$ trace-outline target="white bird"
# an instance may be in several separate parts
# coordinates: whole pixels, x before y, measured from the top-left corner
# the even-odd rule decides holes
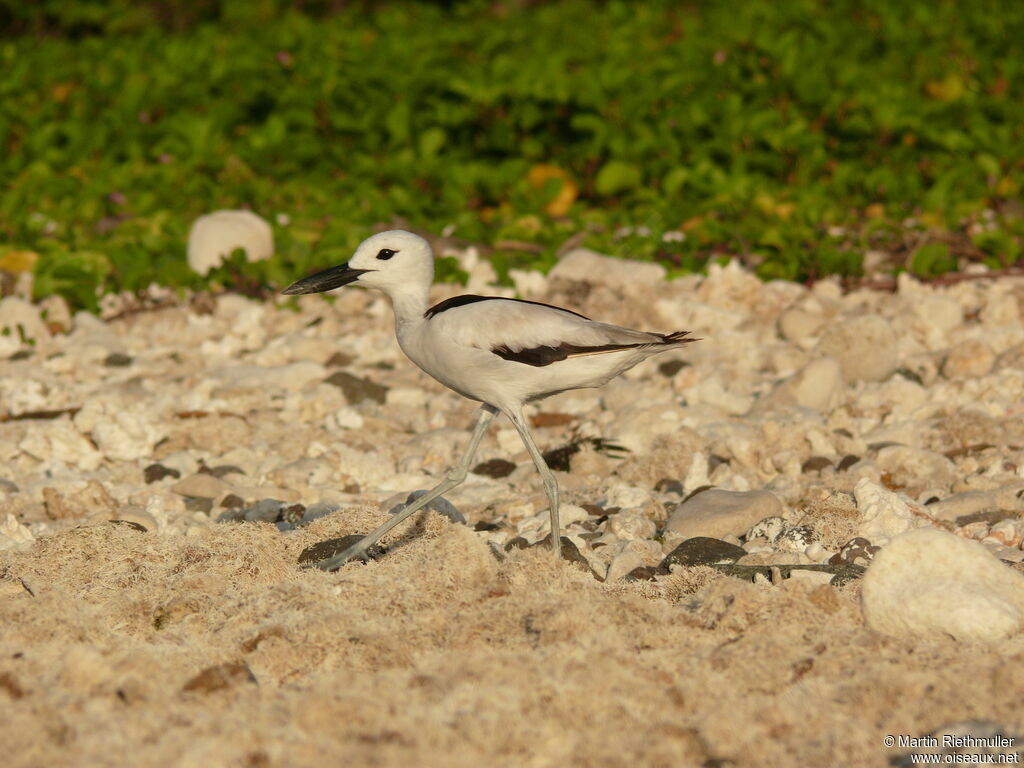
[[[561,556],[558,484],[534,442],[523,414],[523,405],[568,390],[601,386],[650,356],[694,342],[687,331],[664,334],[643,332],[592,320],[572,311],[531,301],[472,295],[455,296],[430,307],[428,296],[434,275],[434,256],[427,240],[404,230],[377,233],[361,243],[348,263],[319,272],[294,283],[282,292],[289,295],[323,292],[353,283],[379,289],[390,297],[395,315],[397,340],[404,353],[427,374],[460,394],[482,404],[482,411],[460,463],[447,474],[446,479],[350,548],[315,565],[329,571],[356,556],[364,557],[366,550],[384,534],[430,502],[465,481],[476,450],[493,416],[504,413],[515,427],[538,470],[550,505],[551,539],[556,558]]]

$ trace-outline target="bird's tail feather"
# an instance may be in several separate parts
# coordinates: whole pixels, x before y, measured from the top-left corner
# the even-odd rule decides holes
[[[661,334],[662,343],[673,345],[680,345],[702,340],[699,338],[688,338],[691,332],[692,331],[679,331],[669,334]]]

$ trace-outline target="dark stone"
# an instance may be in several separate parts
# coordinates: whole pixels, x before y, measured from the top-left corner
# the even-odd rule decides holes
[[[220,523],[233,522],[242,522],[245,520],[244,516],[246,511],[242,506],[229,508],[218,516],[216,522]]]
[[[34,351],[30,349],[23,349],[15,352],[8,357],[9,361],[18,361],[27,359],[33,356]]]
[[[473,527],[474,531],[481,532],[486,532],[500,530],[502,526],[496,523],[484,521],[480,520]]]
[[[527,540],[524,537],[518,536],[507,541],[504,547],[505,552],[509,552],[513,549],[526,549],[531,546]]]
[[[919,385],[923,385],[922,377],[916,372],[908,368],[900,368],[894,371],[894,375],[898,375]]]
[[[207,514],[211,512],[213,505],[213,500],[211,499],[189,497],[185,499],[185,510],[202,512]]]
[[[802,464],[801,471],[804,473],[815,472],[819,472],[833,465],[832,461],[826,457],[820,456],[815,456],[808,459]]]
[[[136,531],[145,533],[149,531],[147,528],[138,522],[126,520],[109,520],[113,524],[123,526]]]
[[[245,511],[243,515],[244,519],[251,522],[262,522],[273,523],[279,520],[285,504],[279,500],[269,499],[263,499]]]
[[[471,471],[475,474],[490,477],[496,479],[507,477],[515,470],[516,464],[510,461],[499,458],[494,458],[476,465]]]
[[[842,458],[836,467],[836,472],[844,472],[861,460],[860,457],[853,455],[847,455]]]
[[[175,469],[166,467],[157,463],[155,463],[147,466],[144,470],[144,479],[146,484],[150,484],[161,480],[167,477],[176,478],[180,478],[180,472]]]
[[[343,371],[336,371],[324,381],[340,388],[349,404],[355,404],[369,399],[384,404],[388,387],[357,377]]]
[[[298,560],[299,564],[314,564],[332,557],[347,549],[363,539],[363,535],[351,534],[342,537],[326,540],[307,547],[300,555]],[[369,547],[365,554],[365,558],[376,560],[385,554],[386,550],[377,543]]]
[[[235,494],[228,494],[221,500],[220,507],[228,509],[240,509],[244,507],[245,502],[241,497]]]
[[[604,581],[603,577],[595,572],[587,559],[579,550],[575,543],[570,538],[563,536],[559,536],[561,558],[569,562],[582,565],[586,571],[590,573],[599,581]],[[551,550],[551,535],[550,533],[539,541],[532,546]]]
[[[681,360],[670,360],[661,363],[658,367],[659,372],[664,376],[668,378],[672,377],[681,370],[691,364]]]
[[[245,475],[246,473],[239,467],[232,465],[222,465],[210,468],[203,467],[200,471],[205,471],[217,478],[222,478],[229,474],[236,474]]]
[[[19,699],[26,695],[26,692],[11,672],[5,671],[0,673],[0,691],[4,691],[10,699]]]
[[[356,359],[352,356],[342,352],[334,352],[325,364],[328,367],[335,367],[344,368],[351,364]]]
[[[442,497],[437,497],[427,504],[425,509],[435,512],[446,517],[451,521],[455,523],[466,524],[466,519],[456,507]],[[390,514],[398,514],[404,510],[408,505],[414,502],[428,492],[427,490],[417,490],[409,494],[405,503],[399,504],[389,510]]]
[[[649,566],[640,566],[629,572],[624,578],[627,581],[649,581],[654,580],[656,576],[662,573],[659,569]]]
[[[606,516],[606,510],[602,507],[598,505],[590,503],[584,503],[580,505],[590,515],[599,517]]]
[[[108,355],[104,361],[104,365],[108,367],[129,367],[133,362],[133,358],[125,354],[116,352]]]
[[[723,464],[728,465],[730,464],[730,459],[717,454],[711,454],[708,459],[708,471],[711,472],[719,466]]]
[[[8,493],[19,493],[20,491],[19,486],[13,482],[4,478],[0,478],[0,489],[1,489]]]
[[[545,462],[551,470],[566,472],[570,472],[570,458],[580,451],[580,444],[576,443],[570,443],[570,444],[544,452],[542,456]]]
[[[230,662],[209,667],[203,670],[186,682],[182,689],[184,692],[209,693],[228,689],[240,684],[257,684],[256,678],[248,666],[242,662]]]
[[[668,478],[663,478],[655,484],[654,489],[655,491],[665,493],[672,493],[681,496],[684,494],[684,488],[682,484],[679,480]]]
[[[676,564],[689,567],[703,565],[710,565],[718,563],[733,563],[748,553],[741,547],[718,539],[707,537],[693,537],[682,542],[666,556],[660,564],[658,568],[665,570]]]
[[[906,445],[896,441],[878,441],[880,442],[872,443],[867,446],[869,451],[876,452],[888,447],[901,446]]]
[[[880,547],[873,545],[866,539],[862,537],[854,537],[844,544],[837,553],[828,560],[829,565],[865,565],[871,562],[875,554],[879,551]]]

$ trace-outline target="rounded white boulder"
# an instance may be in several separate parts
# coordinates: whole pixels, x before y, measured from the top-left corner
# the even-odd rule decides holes
[[[269,223],[253,212],[242,210],[221,210],[199,217],[192,225],[188,240],[188,263],[191,269],[204,276],[212,269],[218,266],[236,249],[243,249],[249,262],[261,261],[270,258],[274,249],[272,229]]]
[[[868,627],[885,634],[906,637],[929,637],[948,635],[960,641],[990,642],[1007,638],[1024,628],[1024,576],[1001,563],[980,544],[934,528],[922,528],[907,532],[895,538],[876,555],[863,579],[862,608]]]

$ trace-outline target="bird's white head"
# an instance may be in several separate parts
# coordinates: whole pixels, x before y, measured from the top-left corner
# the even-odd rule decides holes
[[[394,297],[407,293],[426,294],[433,281],[434,261],[431,247],[424,238],[404,230],[393,230],[376,234],[363,241],[347,263],[333,267],[297,281],[282,292],[288,295],[307,294],[327,291],[349,284],[378,288]]]

